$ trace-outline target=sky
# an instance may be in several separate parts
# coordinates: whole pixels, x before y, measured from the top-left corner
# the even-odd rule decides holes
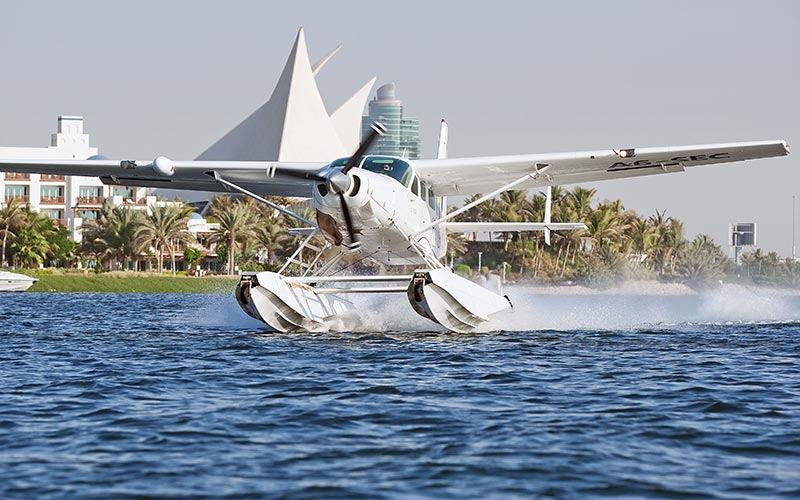
[[[373,75],[379,84],[394,81],[407,115],[420,120],[423,157],[434,156],[440,118],[448,120],[450,157],[553,152],[777,139],[800,144],[800,2],[784,0],[546,2],[542,1],[266,2],[261,1],[141,0],[135,2],[33,1],[0,3],[0,146],[47,146],[59,114],[82,114],[93,145],[107,157],[192,159],[269,98],[300,26],[304,27],[312,61],[341,43],[344,47],[317,78],[328,108],[332,110]],[[686,173],[592,184],[601,199],[621,199],[626,207],[646,215],[661,211],[685,221],[688,235],[708,233],[724,246],[729,222],[758,222],[759,247],[789,257],[792,246],[792,196],[800,213],[800,160],[797,154],[782,158],[689,169]]]

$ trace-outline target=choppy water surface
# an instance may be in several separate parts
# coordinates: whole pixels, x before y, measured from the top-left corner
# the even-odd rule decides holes
[[[436,332],[433,325],[417,319],[400,298],[365,318],[363,333],[269,335],[239,311],[230,295],[4,294],[0,298],[0,498],[246,498],[514,497],[593,498],[798,498],[800,492],[800,302],[796,297],[732,295],[726,292],[704,297],[568,297],[524,295],[508,331],[466,336]]]

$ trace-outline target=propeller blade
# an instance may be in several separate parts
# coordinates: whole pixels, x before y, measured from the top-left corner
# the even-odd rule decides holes
[[[371,124],[371,130],[367,136],[359,146],[355,153],[350,158],[342,170],[342,173],[345,174],[355,166],[371,145],[379,136],[384,136],[386,133],[386,127],[379,122],[376,121]]]
[[[352,222],[352,218],[345,197],[345,195],[340,193],[339,196],[347,230],[350,238],[351,244],[351,248],[355,248],[359,246],[359,244],[354,227]]]

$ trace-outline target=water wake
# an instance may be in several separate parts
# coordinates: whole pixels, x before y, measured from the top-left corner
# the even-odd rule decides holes
[[[513,313],[488,325],[488,329],[519,331],[552,329],[557,330],[605,330],[636,329],[685,324],[721,324],[755,322],[764,323],[782,323],[800,321],[800,296],[770,289],[732,285],[726,285],[718,289],[697,293],[666,294],[656,286],[653,290],[633,292],[625,288],[599,292],[571,293],[567,290],[560,294],[529,287],[510,287],[507,291],[514,301],[515,309]]]
[[[767,288],[726,285],[718,289],[699,293],[684,291],[679,293],[667,292],[658,285],[644,289],[626,287],[602,291],[568,288],[559,289],[523,286],[510,286],[505,289],[514,304],[514,311],[495,319],[480,329],[484,332],[504,331],[559,330],[621,330],[649,328],[688,324],[783,323],[800,321],[800,296],[794,293]],[[356,305],[353,311],[323,326],[320,331],[331,331],[363,333],[422,332],[443,332],[445,328],[415,314],[405,296],[400,294],[358,295],[349,298]],[[203,323],[209,327],[266,330],[265,326],[242,312],[232,295],[210,295],[203,310]]]

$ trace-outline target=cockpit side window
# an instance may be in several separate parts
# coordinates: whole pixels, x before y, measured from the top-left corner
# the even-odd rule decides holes
[[[414,195],[416,195],[421,196],[419,179],[415,176],[414,175],[413,181],[411,185],[411,190]]]
[[[425,192],[424,198],[430,207],[435,210],[436,208],[436,197],[430,189],[430,188],[423,183],[424,194]]]

